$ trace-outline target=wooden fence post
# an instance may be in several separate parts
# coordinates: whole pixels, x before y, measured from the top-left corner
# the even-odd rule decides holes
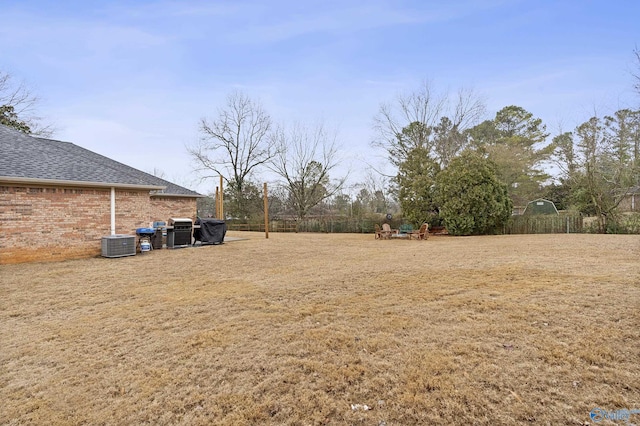
[[[223,185],[223,178],[220,174],[220,219],[223,220],[224,220],[224,207]]]
[[[269,229],[268,224],[269,220],[268,213],[268,198],[267,187],[267,183],[265,182],[263,186],[264,194],[264,214],[265,234],[265,238],[268,239],[269,237]]]
[[[219,219],[221,218],[220,215],[219,202],[220,204],[219,187],[216,187],[215,196],[215,217]]]

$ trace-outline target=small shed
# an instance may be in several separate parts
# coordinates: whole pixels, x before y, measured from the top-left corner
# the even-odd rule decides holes
[[[528,203],[522,215],[559,215],[558,210],[553,202],[545,199],[539,198]]]

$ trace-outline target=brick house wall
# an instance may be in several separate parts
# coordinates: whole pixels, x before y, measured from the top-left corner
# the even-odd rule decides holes
[[[169,218],[189,218],[195,221],[197,213],[197,199],[192,197],[162,196],[151,196],[150,202],[151,204],[151,221],[161,221],[168,222]]]
[[[53,261],[96,256],[101,254],[101,238],[110,234],[110,217],[111,193],[109,188],[81,188],[16,185],[14,186],[0,186],[0,264],[40,261]],[[116,190],[116,233],[135,235],[135,228],[148,226],[151,220],[166,220],[170,217],[196,217],[196,200],[192,198],[151,197],[148,190]]]

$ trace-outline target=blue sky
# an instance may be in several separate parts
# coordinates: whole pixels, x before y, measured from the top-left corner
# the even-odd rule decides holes
[[[324,123],[337,129],[345,164],[352,168],[352,184],[360,178],[368,160],[377,156],[369,144],[375,136],[371,123],[381,103],[392,101],[397,94],[411,92],[427,81],[441,91],[470,87],[486,100],[488,119],[504,106],[517,104],[542,119],[553,136],[559,126],[569,131],[595,113],[606,114],[625,107],[638,108],[640,96],[633,92],[634,48],[640,45],[640,1],[539,0],[411,1],[302,1],[28,1],[0,0],[0,69],[25,82],[42,99],[39,112],[58,128],[54,138],[69,141],[145,171],[162,170],[166,179],[206,193],[216,182],[199,183],[185,147],[198,141],[198,119],[213,116],[231,90],[241,90],[261,102],[276,122]]]

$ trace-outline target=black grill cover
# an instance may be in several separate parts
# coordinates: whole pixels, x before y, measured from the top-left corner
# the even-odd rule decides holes
[[[217,219],[207,218],[202,219],[197,217],[195,225],[200,225],[200,228],[194,228],[194,240],[203,242],[201,244],[219,244],[223,243],[227,228],[225,221]]]

